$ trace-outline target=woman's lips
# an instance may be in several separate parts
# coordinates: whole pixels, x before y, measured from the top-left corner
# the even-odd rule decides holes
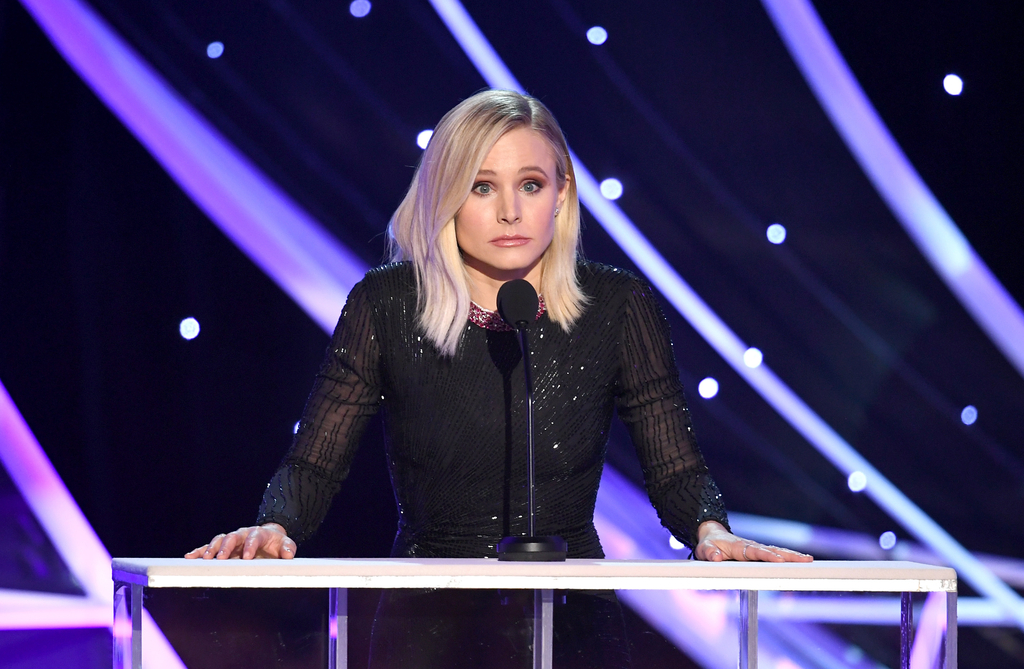
[[[530,242],[530,238],[518,236],[514,236],[510,237],[499,237],[491,240],[490,243],[500,247],[516,247],[524,245]]]

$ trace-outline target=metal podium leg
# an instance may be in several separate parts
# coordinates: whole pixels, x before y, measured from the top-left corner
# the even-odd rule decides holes
[[[533,669],[552,669],[553,645],[553,590],[549,589],[534,590],[533,660]]]
[[[142,600],[143,586],[138,584],[114,583],[113,669],[142,669]]]
[[[131,620],[130,604],[125,601],[126,593],[130,599],[130,587],[125,584],[115,582],[114,587],[112,641],[113,639],[113,669],[129,669],[130,648],[126,648],[124,637],[128,635],[130,639]]]
[[[740,618],[739,625],[740,646],[739,669],[757,669],[758,665],[758,591],[740,591]]]
[[[910,669],[910,661],[913,630],[913,612],[911,596],[911,592],[903,592],[901,595],[901,626],[900,669]]]
[[[348,615],[347,610],[347,588],[329,588],[329,632],[328,669],[347,669],[347,663]]]
[[[958,650],[957,627],[958,623],[957,618],[957,592],[946,592],[946,632],[944,646],[943,669],[957,669],[957,658]]]

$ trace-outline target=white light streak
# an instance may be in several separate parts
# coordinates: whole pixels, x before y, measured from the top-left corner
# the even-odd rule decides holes
[[[896,218],[956,297],[1020,374],[1024,377],[1024,311],[991,272],[923,181],[880,118],[836,47],[810,0],[761,0],[779,33],[817,98],[860,165]],[[1024,603],[1018,600],[1021,624],[1024,628]]]

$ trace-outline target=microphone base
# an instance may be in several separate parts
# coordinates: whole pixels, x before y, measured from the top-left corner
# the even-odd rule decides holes
[[[498,559],[502,561],[565,561],[567,553],[567,542],[559,536],[546,536],[524,537],[504,537],[497,546]]]

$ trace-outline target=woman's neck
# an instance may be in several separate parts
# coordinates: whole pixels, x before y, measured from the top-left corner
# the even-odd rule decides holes
[[[483,309],[490,311],[497,311],[496,299],[498,291],[502,285],[508,281],[522,278],[530,282],[540,295],[540,290],[542,274],[542,263],[538,263],[531,268],[524,268],[520,270],[497,271],[492,268],[485,272],[466,263],[466,269],[470,279],[469,287],[471,300]]]

